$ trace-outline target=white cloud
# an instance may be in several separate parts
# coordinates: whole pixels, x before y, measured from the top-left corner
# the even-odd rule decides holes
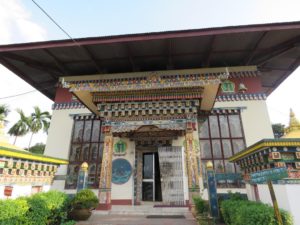
[[[38,41],[46,40],[47,34],[46,30],[31,20],[31,15],[22,5],[19,0],[10,0],[8,1],[0,1],[0,33],[1,35],[0,40],[0,44],[7,44],[19,42]]]
[[[0,44],[10,44],[18,42],[24,42],[41,41],[46,40],[47,36],[46,30],[40,26],[31,19],[31,15],[18,0],[11,0],[7,1],[0,1]],[[37,105],[43,110],[50,111],[52,102],[39,92],[34,92],[29,94],[17,97],[4,99],[0,99],[0,104],[7,104],[10,108],[11,112],[8,117],[9,123],[6,128],[6,132],[18,119],[18,115],[15,111],[16,108],[21,108],[28,116],[33,110],[33,106]],[[0,98],[26,92],[35,89],[13,73],[0,64]],[[17,139],[17,145],[21,147],[27,147],[30,135],[26,135],[25,137]],[[33,137],[33,144],[37,142],[46,142],[46,134],[38,134]],[[13,142],[14,137],[11,137],[9,141]]]

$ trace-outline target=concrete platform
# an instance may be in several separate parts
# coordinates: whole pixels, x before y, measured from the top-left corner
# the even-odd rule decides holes
[[[93,214],[88,221],[85,221],[79,222],[75,225],[198,225],[196,221],[189,211],[185,216],[185,218],[146,218],[146,216],[136,215],[107,215]]]
[[[87,221],[78,222],[76,225],[197,225],[196,221],[187,207],[153,207],[153,204],[145,204],[138,206],[118,206],[114,205],[110,211],[99,211],[95,210],[89,220]],[[147,218],[148,216],[153,218]]]
[[[103,211],[97,210],[93,212],[93,214],[98,215],[145,215],[143,216],[152,215],[184,215],[190,211],[187,207],[153,207],[153,205],[149,205],[131,206],[120,206],[114,205],[111,210],[107,211]]]

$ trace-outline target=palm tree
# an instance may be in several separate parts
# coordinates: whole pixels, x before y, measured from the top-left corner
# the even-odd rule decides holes
[[[28,149],[30,149],[30,147],[33,135],[34,134],[38,133],[41,130],[47,131],[48,130],[51,118],[51,117],[50,113],[46,111],[42,112],[40,108],[38,106],[34,106],[34,111],[29,118],[28,122],[29,128],[29,130],[32,132],[29,144]]]
[[[8,107],[9,106],[2,104],[4,105],[0,105],[0,124],[6,123],[7,122],[6,118],[7,116],[10,111]]]
[[[28,119],[29,121],[28,117],[26,117],[24,113],[21,109],[19,109],[15,110],[19,113],[20,119],[10,128],[8,132],[11,136],[15,136],[14,144],[16,143],[17,137],[26,135],[29,132]]]

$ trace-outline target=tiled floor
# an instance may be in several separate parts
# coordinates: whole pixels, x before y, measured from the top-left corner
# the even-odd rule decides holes
[[[186,213],[184,218],[162,218],[164,219],[158,218],[160,219],[154,218],[146,218],[146,216],[138,215],[104,215],[94,214],[90,217],[88,221],[85,221],[79,222],[75,225],[197,225],[197,223],[191,213]]]

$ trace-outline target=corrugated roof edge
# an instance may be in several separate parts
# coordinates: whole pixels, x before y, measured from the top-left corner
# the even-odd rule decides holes
[[[233,26],[215,27],[195,29],[163,31],[155,32],[137,33],[131,34],[113,35],[93,37],[79,38],[74,38],[75,42],[70,39],[53,40],[38,42],[18,43],[16,44],[0,45],[0,52],[8,52],[14,50],[20,50],[51,47],[74,46],[80,44],[91,44],[104,43],[123,42],[143,40],[150,39],[171,38],[182,37],[195,36],[210,35],[232,33],[244,32],[267,31],[275,30],[294,29],[300,29],[300,21],[290,21],[292,22],[276,23],[254,24]]]

